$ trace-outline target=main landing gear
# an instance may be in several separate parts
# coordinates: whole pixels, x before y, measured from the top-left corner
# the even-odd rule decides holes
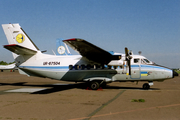
[[[90,88],[93,90],[97,90],[100,86],[100,84],[96,81],[92,81],[90,84]]]
[[[148,82],[150,83],[144,83],[142,87],[144,88],[142,89],[148,90],[150,87],[151,86],[153,85],[153,82]]]
[[[100,88],[101,87],[105,87],[106,86],[106,82],[102,81],[91,81],[89,84],[89,85],[92,90],[96,90]]]
[[[93,90],[96,90],[100,88],[101,87],[105,87],[106,86],[106,82],[102,81],[92,81],[88,83],[90,88]],[[149,83],[144,83],[142,87],[143,89],[148,90],[150,87],[151,86],[153,85],[153,82],[150,81]]]

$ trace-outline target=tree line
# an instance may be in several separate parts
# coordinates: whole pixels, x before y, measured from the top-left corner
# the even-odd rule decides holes
[[[6,63],[8,62],[0,61],[0,65],[7,65],[15,63],[14,62]]]

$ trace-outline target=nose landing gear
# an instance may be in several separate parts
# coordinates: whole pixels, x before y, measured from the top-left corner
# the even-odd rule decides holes
[[[144,83],[143,85],[143,89],[145,89],[146,90],[150,88],[150,85],[148,83]]]
[[[143,87],[143,89],[147,90],[147,89],[151,88],[149,87],[153,85],[153,82],[148,82],[150,83],[144,83],[142,87]]]

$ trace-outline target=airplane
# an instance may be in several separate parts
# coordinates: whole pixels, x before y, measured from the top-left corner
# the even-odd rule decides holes
[[[62,38],[58,38],[57,40],[56,38],[56,55],[71,55],[71,54],[67,45],[64,43]]]
[[[0,65],[0,69],[2,73],[3,71],[4,70],[12,70],[16,69],[16,66],[14,62],[13,64],[7,65]]]
[[[145,57],[141,55],[135,55],[131,52],[125,46],[125,54],[109,52],[98,47],[82,39],[76,38],[68,39],[62,41],[80,54],[81,55],[53,55],[45,54],[39,50],[39,49],[25,32],[20,26],[19,24],[3,24],[2,26],[5,34],[7,38],[9,44],[3,47],[12,52],[20,74],[23,74],[29,76],[34,76],[54,79],[57,80],[76,82],[86,82],[89,87],[93,90],[96,90],[102,87],[106,86],[107,83],[116,82],[133,82],[144,81],[142,82],[148,81],[142,85],[143,89],[149,89],[152,84],[153,86],[153,81],[163,81],[172,78],[176,76],[176,72],[166,67],[160,66],[149,60]],[[60,49],[60,54],[65,53],[65,48]]]

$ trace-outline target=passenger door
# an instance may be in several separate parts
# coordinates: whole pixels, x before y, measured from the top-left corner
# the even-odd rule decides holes
[[[131,69],[131,79],[140,79],[141,75],[140,77],[140,71],[141,71],[140,67],[141,61],[139,58],[134,58],[133,60],[132,58]]]

